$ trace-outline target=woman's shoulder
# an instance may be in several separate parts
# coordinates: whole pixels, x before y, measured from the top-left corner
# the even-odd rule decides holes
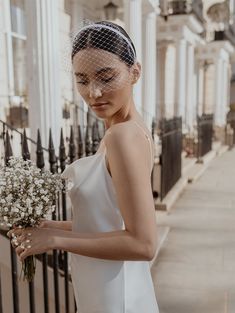
[[[113,125],[107,129],[104,137],[104,141],[107,142],[111,140],[118,140],[123,141],[127,140],[129,143],[131,139],[132,140],[142,141],[144,137],[146,142],[146,138],[152,142],[152,138],[150,130],[147,127],[142,121],[132,119],[124,122],[117,123]]]

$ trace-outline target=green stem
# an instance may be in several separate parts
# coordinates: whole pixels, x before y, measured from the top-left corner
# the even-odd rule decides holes
[[[24,261],[22,263],[22,267],[21,271],[20,278],[22,277],[22,272],[23,274],[23,281],[28,280],[26,281],[31,282],[33,281],[36,269],[36,260],[35,256],[31,255],[31,256],[26,257]]]

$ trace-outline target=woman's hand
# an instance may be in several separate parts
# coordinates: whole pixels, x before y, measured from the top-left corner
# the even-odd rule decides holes
[[[53,240],[56,230],[54,229],[45,228],[39,227],[35,227],[31,228],[16,228],[11,230],[7,233],[8,237],[13,238],[11,242],[14,248],[21,261],[22,261],[28,256],[32,255],[41,254],[53,249],[54,247],[53,242],[55,241]]]

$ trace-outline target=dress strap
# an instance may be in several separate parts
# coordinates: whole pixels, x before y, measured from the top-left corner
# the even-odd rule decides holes
[[[150,138],[149,136],[142,126],[141,126],[135,121],[133,121],[144,133],[149,143],[150,149],[151,167],[152,165],[151,169],[153,166],[153,150]]]

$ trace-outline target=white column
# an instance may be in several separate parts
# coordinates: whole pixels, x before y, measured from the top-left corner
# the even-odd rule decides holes
[[[175,83],[176,69],[176,50],[174,45],[170,42],[169,41],[167,48],[165,58],[165,77],[164,75],[165,83],[165,88],[164,92],[165,94],[164,99],[165,99],[164,103],[165,109],[164,107],[165,114],[165,118],[170,119],[172,119],[175,115],[175,91],[176,87]],[[161,79],[163,79],[162,76]]]
[[[7,61],[8,87],[8,92],[9,96],[13,95],[15,94],[14,89],[14,76],[13,57],[12,37],[10,33],[11,31],[11,24],[10,5],[10,0],[4,0],[6,1],[2,1],[2,10],[4,13],[5,18],[3,19],[5,28],[6,42]],[[1,47],[3,47],[3,44],[1,44]]]
[[[179,39],[176,44],[176,59],[177,57],[176,66],[176,85],[177,83],[176,90],[176,106],[175,110],[176,116],[181,116],[184,123],[185,121],[185,114],[186,94],[185,90],[186,82],[186,40],[184,39]]]
[[[195,99],[194,94],[195,96],[194,81],[194,48],[195,47],[190,44],[188,45],[187,54],[187,74],[186,87],[187,85],[186,94],[186,104],[185,111],[186,121],[186,125],[190,133],[193,129],[193,111],[195,107]]]
[[[48,141],[49,128],[51,127],[56,150],[59,144],[60,129],[62,125],[62,107],[60,95],[60,66],[59,53],[60,49],[59,40],[59,25],[58,16],[59,12],[57,0],[34,0],[36,1],[26,0],[27,20],[28,24],[27,31],[27,59],[28,63],[29,101],[29,123],[31,131],[31,137],[36,140],[36,132],[39,127],[42,137],[42,144],[47,147]]]
[[[142,0],[125,0],[124,2],[125,8],[124,15],[125,13],[124,19],[125,17],[125,27],[133,42],[135,46],[137,54],[137,59],[141,64],[142,60]],[[134,89],[134,98],[137,109],[141,112],[142,110],[142,79],[140,78]]]
[[[198,92],[197,99],[197,103],[198,105],[196,113],[200,116],[203,114],[204,100],[204,68],[203,61],[199,61],[198,81],[198,85],[197,92]]]
[[[155,106],[156,108],[156,59],[157,55],[156,42],[156,12],[151,12],[146,15],[145,20],[145,46],[144,75],[144,95],[143,108],[145,119],[147,126],[151,129],[152,120],[156,113]]]
[[[167,46],[167,42],[158,42],[157,45],[157,75],[159,78],[156,83],[157,87],[157,97],[156,95],[157,101],[156,111],[157,119],[159,120],[165,117],[165,95],[166,83],[165,85],[166,79],[165,80],[166,72],[166,58]]]
[[[220,58],[218,58],[216,62],[215,75],[215,81],[216,79],[215,86],[215,98],[214,117],[214,122],[215,126],[221,126],[221,106],[223,105],[222,100],[223,102],[223,92],[222,88],[223,78],[223,60]]]
[[[82,22],[84,17],[84,10],[82,2],[78,0],[71,0],[71,30],[73,35],[75,36],[75,35],[79,30],[82,26]],[[75,127],[78,124],[82,126],[82,133],[84,128],[83,127],[86,122],[86,114],[82,113],[88,111],[88,107],[85,103],[81,96],[79,94],[77,90],[77,85],[75,80],[73,79],[73,99],[75,104],[82,108],[82,111],[78,109],[76,112],[75,117],[73,122]]]
[[[221,122],[222,126],[225,126],[226,122],[226,117],[228,110],[228,66],[226,61],[224,61],[223,64],[223,96],[223,100],[221,108]]]

